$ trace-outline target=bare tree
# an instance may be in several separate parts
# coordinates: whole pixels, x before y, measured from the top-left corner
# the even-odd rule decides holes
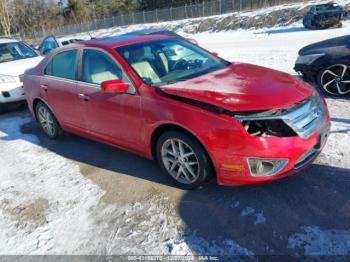
[[[0,0],[0,25],[3,31],[3,34],[6,36],[10,36],[11,34],[11,29],[13,18],[13,17],[11,14],[10,5],[9,1],[5,0]]]

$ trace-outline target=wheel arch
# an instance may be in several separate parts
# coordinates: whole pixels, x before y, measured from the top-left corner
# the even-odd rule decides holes
[[[55,113],[45,100],[44,100],[40,98],[35,98],[33,101],[32,106],[33,112],[36,119],[37,120],[38,120],[37,116],[37,112],[36,108],[39,102],[40,102],[46,105],[52,113],[56,119],[60,126],[61,126],[61,125]]]
[[[215,166],[213,162],[213,160],[205,145],[194,133],[183,127],[182,126],[171,123],[165,123],[160,125],[154,129],[151,135],[150,143],[151,147],[151,153],[154,160],[157,160],[156,147],[157,141],[162,134],[168,131],[177,131],[182,132],[194,139],[200,144],[207,155],[213,170],[216,171]]]

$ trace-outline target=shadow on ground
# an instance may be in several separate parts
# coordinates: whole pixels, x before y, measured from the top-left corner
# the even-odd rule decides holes
[[[308,31],[310,30],[303,28],[305,27],[294,27],[290,28],[287,28],[273,29],[260,32],[254,34],[276,34],[291,33],[295,33],[304,31]]]
[[[213,245],[222,243],[227,240],[233,240],[239,245],[257,254],[292,255],[303,254],[302,248],[288,248],[290,236],[297,233],[302,233],[305,227],[316,227],[322,230],[350,230],[350,169],[319,165],[313,165],[300,174],[273,183],[260,186],[240,187],[228,187],[218,186],[214,181],[202,190],[186,192],[178,203],[178,212],[186,227],[184,237],[188,245],[199,255],[208,255]],[[40,146],[66,158],[111,171],[169,186],[174,186],[161,172],[156,163],[115,148],[67,134],[63,135],[59,141],[53,141],[46,138],[37,123],[33,120],[21,126],[21,133],[26,134],[34,134],[39,140]],[[7,140],[23,139],[24,136],[8,134]],[[198,245],[198,239],[193,238],[193,233],[210,245]],[[348,123],[348,119],[331,119],[333,120]],[[28,118],[28,113],[20,113],[20,117]]]
[[[39,141],[40,146],[65,158],[92,166],[118,173],[122,175],[127,175],[150,181],[169,186],[173,186],[170,180],[161,172],[156,163],[128,152],[103,144],[89,140],[73,135],[65,133],[56,140],[51,140],[46,137],[38,124],[33,118],[32,120],[26,123],[21,125],[20,129],[20,133],[25,134],[34,135]],[[25,111],[16,111],[3,116],[6,117],[18,116],[30,119],[29,113]],[[26,136],[21,135],[7,134],[8,135],[1,140],[7,140],[26,139]]]
[[[258,254],[291,255],[304,254],[302,250],[288,248],[288,238],[293,234],[303,232],[302,228],[308,226],[317,227],[321,230],[335,229],[340,230],[350,230],[350,169],[345,169],[320,165],[313,165],[301,174],[272,183],[261,186],[239,187],[234,188],[212,185],[200,191],[188,192],[183,198],[178,206],[181,217],[186,224],[188,232],[195,232],[197,237],[201,237],[210,243],[218,243],[224,240],[234,240],[238,245]],[[208,250],[198,247],[197,243],[192,243],[192,238],[189,234],[187,242],[195,251],[202,255],[208,254]]]

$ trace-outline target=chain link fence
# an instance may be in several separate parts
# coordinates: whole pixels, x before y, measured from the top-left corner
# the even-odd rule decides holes
[[[302,2],[302,0],[293,0],[295,1],[287,0],[210,0],[212,1],[207,1],[197,4],[188,5],[177,7],[173,7],[162,9],[158,9],[150,11],[139,12],[105,18],[103,19],[93,20],[87,23],[73,24],[62,27],[58,27],[48,31],[43,30],[42,32],[38,32],[30,36],[22,35],[22,38],[27,39],[36,39],[41,38],[49,34],[53,34],[57,36],[62,36],[84,32],[92,31],[114,27],[132,25],[136,24],[155,23],[193,18],[205,17],[233,12],[237,12],[255,10],[261,8],[273,6],[297,1]]]

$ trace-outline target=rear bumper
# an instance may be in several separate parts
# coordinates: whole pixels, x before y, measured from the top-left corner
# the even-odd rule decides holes
[[[316,19],[315,24],[319,26],[332,26],[338,24],[341,20],[341,16],[340,14],[338,15],[333,16],[320,19]]]

